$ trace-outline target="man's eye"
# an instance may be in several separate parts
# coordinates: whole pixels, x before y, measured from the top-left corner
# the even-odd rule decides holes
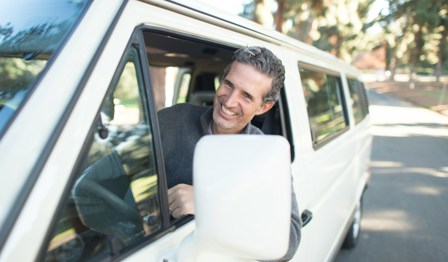
[[[248,95],[250,94],[245,94],[243,95],[247,100],[252,101],[253,101],[252,96]]]

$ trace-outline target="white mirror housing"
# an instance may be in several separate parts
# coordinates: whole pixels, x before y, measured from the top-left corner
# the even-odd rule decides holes
[[[278,259],[284,256],[288,250],[290,232],[291,192],[290,146],[286,139],[280,136],[260,135],[214,135],[204,137],[196,144],[193,167],[193,178],[195,197],[195,211],[196,231],[183,243],[183,252],[179,253],[179,261],[205,261],[210,259],[226,261],[259,260],[267,260]]]

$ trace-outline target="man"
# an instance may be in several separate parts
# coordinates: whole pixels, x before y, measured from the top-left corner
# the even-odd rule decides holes
[[[167,174],[169,209],[172,216],[178,218],[187,215],[194,215],[195,211],[194,204],[194,194],[192,184],[192,167],[194,148],[196,144],[202,136],[216,134],[263,134],[261,130],[249,123],[253,117],[264,113],[271,109],[278,98],[280,89],[284,85],[285,71],[281,61],[270,51],[261,47],[248,47],[237,50],[232,57],[232,61],[225,69],[219,86],[215,94],[213,107],[208,108],[186,104],[181,104],[159,111],[159,125],[161,132],[162,143]],[[299,215],[294,191],[292,191],[292,205],[290,243],[288,251],[283,259],[287,260],[292,258],[296,251],[300,240],[301,221]]]

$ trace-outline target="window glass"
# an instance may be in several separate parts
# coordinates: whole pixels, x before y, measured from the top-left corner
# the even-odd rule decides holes
[[[24,0],[17,0],[13,1],[3,1],[0,5],[0,134],[6,126],[31,90],[37,78],[47,65],[47,60],[51,59],[56,50],[60,47],[66,37],[74,27],[87,5],[89,1],[85,0],[74,1],[70,0],[46,0],[42,1]]]
[[[360,122],[366,116],[368,112],[367,107],[366,105],[367,101],[364,101],[364,88],[362,82],[359,81],[354,79],[348,78],[348,84],[350,92],[350,94],[352,102],[352,108],[354,116],[355,122],[356,124]]]
[[[307,104],[308,115],[312,134],[313,144],[316,145],[327,141],[332,137],[348,127],[343,106],[341,92],[340,78],[335,76],[301,67],[300,72],[303,90]]]
[[[177,97],[174,97],[173,100],[173,104],[181,103],[185,103],[187,98],[189,86],[189,84],[191,80],[191,74],[189,73],[184,73],[181,78],[181,81],[179,85],[179,92],[177,92]]]
[[[98,260],[108,259],[112,254],[116,254],[133,243],[161,229],[161,219],[158,194],[156,164],[153,148],[153,138],[149,120],[149,114],[144,105],[148,103],[145,98],[144,91],[140,75],[136,50],[131,50],[128,56],[129,60],[124,67],[119,78],[112,91],[106,98],[97,121],[93,139],[87,154],[54,230],[51,241],[48,247],[46,257],[46,261],[84,261],[93,259]]]
[[[363,115],[365,116],[369,114],[369,102],[367,92],[364,83],[359,81],[358,84],[359,89],[358,89],[360,93],[360,99],[362,106],[363,111]]]
[[[165,67],[155,66],[151,66],[149,70],[151,77],[151,83],[154,93],[156,104],[157,111],[158,110],[174,105],[174,104],[187,102],[188,89],[190,84],[191,76],[190,70],[184,67],[170,66]]]

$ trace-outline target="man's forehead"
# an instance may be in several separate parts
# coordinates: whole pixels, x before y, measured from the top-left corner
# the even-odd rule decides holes
[[[260,76],[268,81],[269,81],[269,89],[272,87],[273,77],[261,71],[257,68],[254,66],[250,64],[236,61],[233,61],[231,65],[228,72],[226,78],[231,72],[235,72],[237,69],[242,70],[246,70],[249,68],[257,72]]]
[[[272,83],[273,79],[265,74],[259,71],[253,66],[248,64],[242,63],[234,62],[228,73],[223,80],[227,82],[234,87],[242,88],[242,91],[246,93],[256,99],[263,101],[266,96],[272,88]],[[252,75],[248,73],[244,72],[247,68],[251,68],[259,74],[258,76],[250,78]],[[243,78],[248,78],[250,79],[244,79],[245,82],[241,83],[240,77]]]

